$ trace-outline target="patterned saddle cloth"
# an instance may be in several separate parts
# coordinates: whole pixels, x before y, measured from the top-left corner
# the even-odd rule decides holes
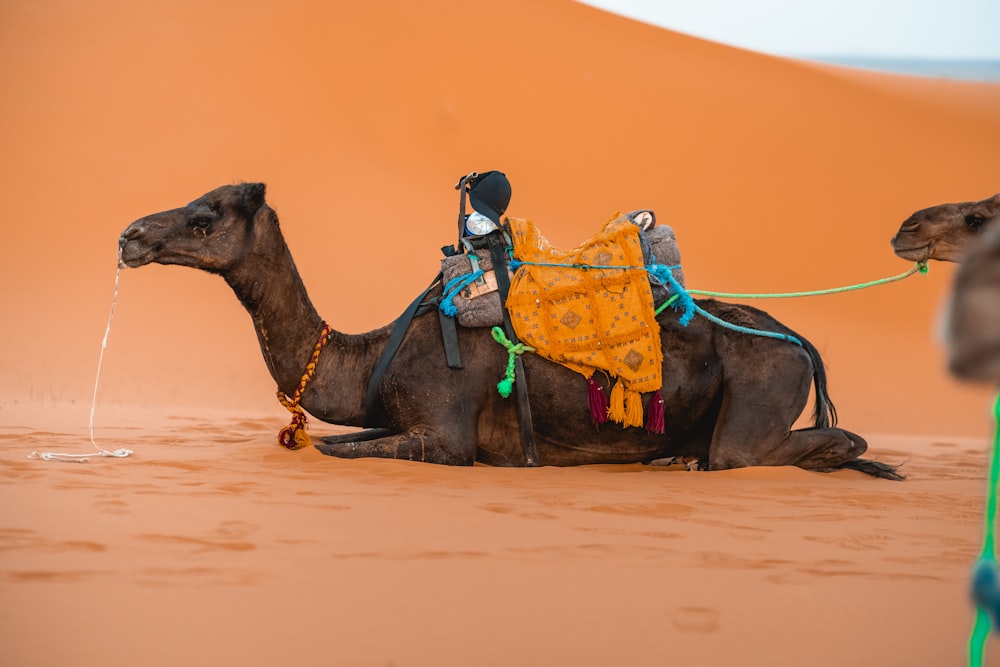
[[[637,211],[624,215],[616,214],[593,238],[568,252],[552,247],[531,220],[506,217],[513,251],[511,286],[506,303],[517,336],[540,355],[586,376],[595,425],[607,418],[627,426],[643,425],[642,393],[658,391],[662,385],[662,355],[659,326],[655,319],[654,304],[665,302],[670,293],[658,277],[643,268],[653,263],[672,267],[671,276],[683,287],[680,254],[673,229],[665,225],[657,225],[652,211]],[[503,317],[489,250],[469,250],[441,261],[446,290],[441,307],[464,327],[499,327]],[[647,428],[658,420],[663,398],[657,394],[650,398]],[[605,374],[614,385],[608,398],[593,377],[597,370]]]
[[[629,427],[643,424],[641,393],[658,391],[662,385],[662,354],[659,325],[656,321],[653,292],[647,271],[639,227],[627,216],[619,215],[607,223],[599,233],[582,245],[568,251],[553,248],[530,220],[509,218],[516,269],[506,304],[517,336],[525,343],[535,348],[537,354],[567,367],[589,378],[599,370],[618,380],[611,393],[611,418]]]

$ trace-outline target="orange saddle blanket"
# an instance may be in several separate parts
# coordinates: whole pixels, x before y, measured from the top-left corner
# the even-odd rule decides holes
[[[599,370],[618,380],[611,392],[608,417],[627,426],[643,426],[642,393],[661,389],[663,356],[660,340],[660,328],[655,318],[653,297],[643,258],[639,228],[624,215],[619,215],[606,224],[601,231],[587,242],[569,251],[563,251],[551,246],[531,221],[509,217],[516,269],[506,303],[515,332],[522,342],[535,348],[537,354],[589,377]]]

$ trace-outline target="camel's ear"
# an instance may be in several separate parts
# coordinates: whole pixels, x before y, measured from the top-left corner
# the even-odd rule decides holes
[[[245,183],[240,187],[242,188],[240,206],[246,213],[248,219],[252,219],[256,213],[265,203],[266,185],[263,183]]]
[[[986,220],[990,219],[997,215],[1000,215],[1000,193],[990,198],[978,202],[972,206],[966,218],[974,217]]]

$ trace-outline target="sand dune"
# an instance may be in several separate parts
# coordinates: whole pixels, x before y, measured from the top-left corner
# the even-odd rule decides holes
[[[279,660],[345,665],[588,664],[961,665],[972,616],[964,586],[980,545],[984,469],[991,430],[990,387],[962,386],[946,376],[936,322],[954,267],[935,264],[928,275],[852,294],[763,304],[823,351],[842,425],[869,438],[874,455],[905,467],[911,479],[894,485],[847,472],[824,475],[783,468],[699,474],[634,466],[528,470],[450,469],[391,461],[336,461],[310,451],[284,453],[272,441],[284,419],[246,316],[221,279],[172,266],[125,270],[105,358],[95,422],[100,446],[134,448],[134,457],[68,464],[27,459],[31,451],[91,451],[87,425],[97,360],[114,286],[117,236],[133,218],[183,204],[224,182],[262,180],[319,312],[343,331],[362,331],[391,321],[436,272],[441,246],[453,241],[457,177],[471,170],[502,169],[514,184],[510,214],[535,219],[555,245],[574,247],[617,211],[649,206],[677,230],[690,288],[746,292],[811,290],[868,281],[910,268],[890,252],[889,239],[910,212],[940,202],[979,199],[997,191],[1000,86],[879,74],[755,54],[637,23],[568,1],[469,3],[176,2],[160,7],[114,1],[42,3],[6,2],[0,27],[2,190],[8,214],[0,247],[0,310],[7,314],[0,365],[0,661],[4,664],[273,664]]]

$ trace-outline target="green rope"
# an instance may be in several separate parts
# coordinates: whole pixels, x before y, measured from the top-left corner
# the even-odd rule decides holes
[[[654,314],[658,316],[661,312],[671,305],[680,298],[680,294],[674,294],[665,301],[665,302],[655,309]]]
[[[523,343],[519,343],[515,344],[507,338],[502,328],[496,326],[492,328],[492,335],[495,341],[499,343],[505,347],[508,353],[508,360],[504,378],[497,385],[498,393],[504,398],[510,397],[515,378],[515,362],[516,356],[528,352],[534,352],[536,349]]]
[[[984,520],[984,544],[976,567],[995,567],[997,563],[995,553],[995,524],[997,509],[997,494],[1000,483],[1000,394],[998,394],[994,406],[994,419],[995,423],[993,447],[987,483],[987,493]],[[982,667],[985,647],[991,627],[990,612],[977,604],[975,621],[969,642],[969,667]]]
[[[738,293],[716,292],[692,289],[686,290],[691,294],[695,295],[722,298],[744,299],[771,298],[793,298],[826,295],[852,291],[895,282],[907,278],[917,272],[925,275],[928,271],[927,262],[918,262],[914,267],[905,272],[895,276],[843,287],[801,292],[773,293]]]

